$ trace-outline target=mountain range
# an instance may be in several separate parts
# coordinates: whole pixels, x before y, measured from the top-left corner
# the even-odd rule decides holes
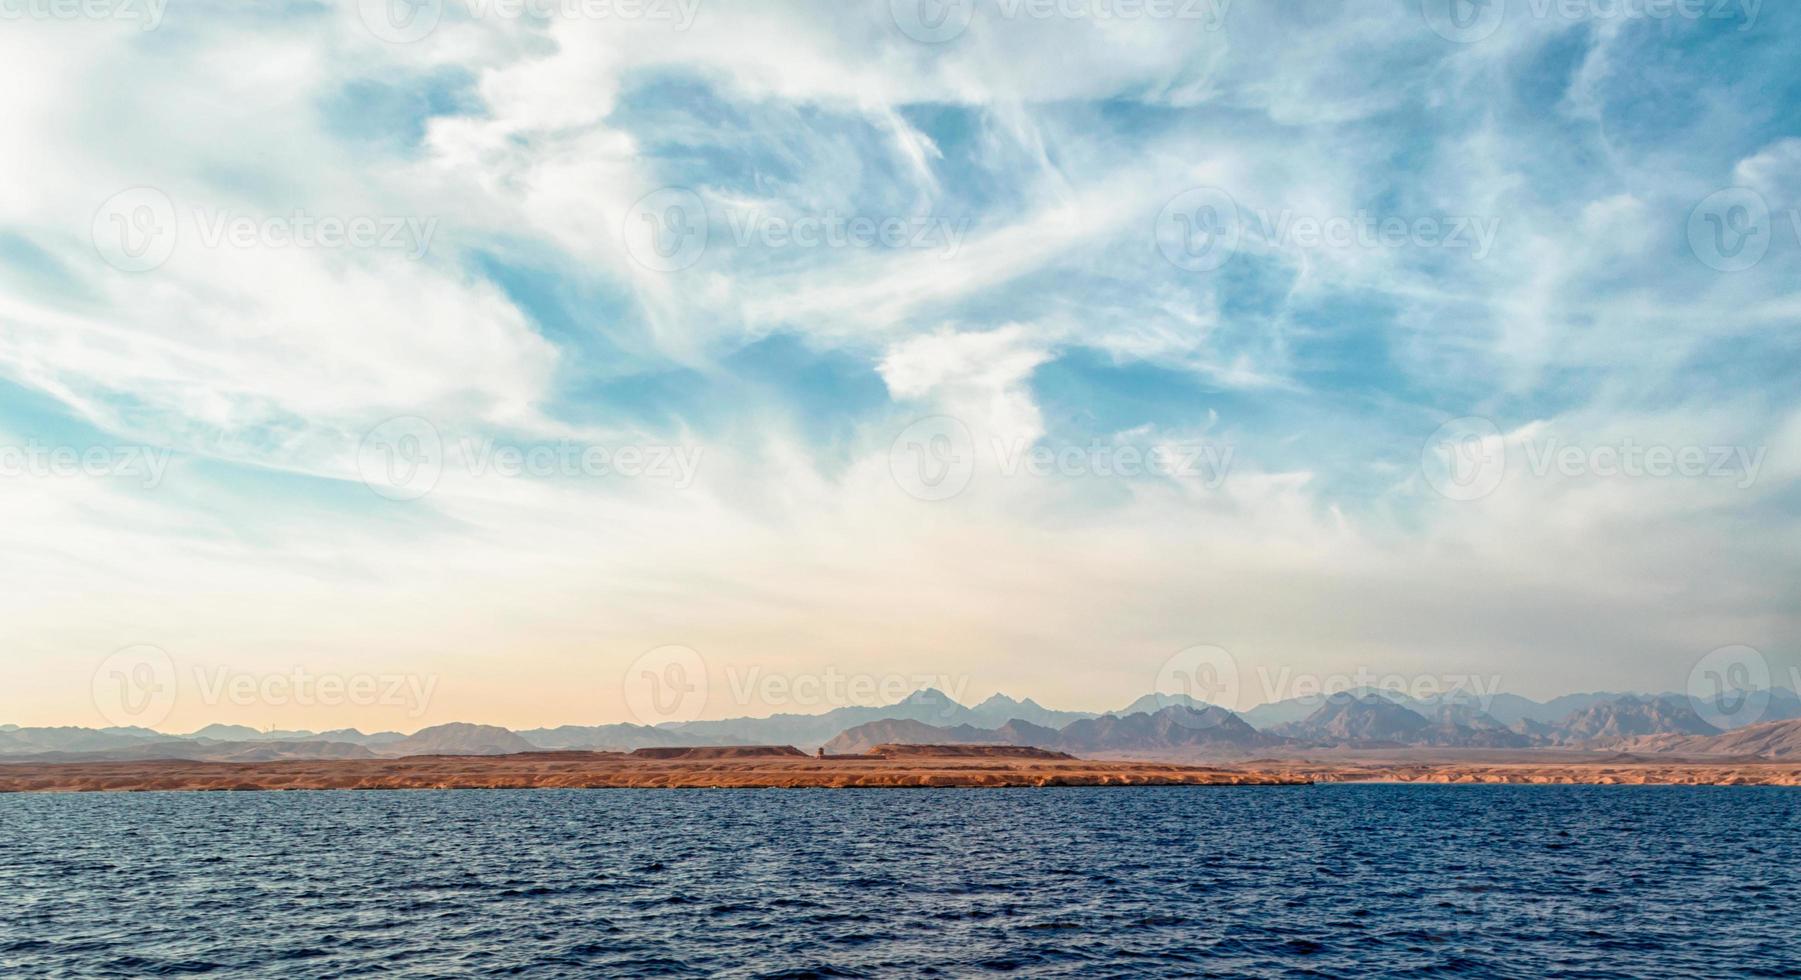
[[[1482,698],[1462,693],[1424,699],[1376,688],[1283,700],[1238,713],[1182,695],[1147,695],[1116,711],[1097,713],[1056,710],[998,694],[970,707],[935,689],[922,689],[889,706],[841,706],[815,715],[787,714],[648,726],[631,724],[575,725],[521,730],[461,723],[433,726],[414,733],[292,730],[260,731],[246,726],[214,724],[187,734],[166,734],[143,728],[0,727],[0,761],[161,758],[227,761],[315,758],[376,758],[439,754],[478,755],[550,750],[626,751],[711,745],[787,745],[851,754],[879,744],[965,743],[1031,746],[1076,754],[1227,757],[1315,749],[1575,749],[1778,756],[1801,753],[1801,741],[1770,727],[1801,718],[1801,697],[1784,688],[1770,689],[1756,727],[1720,733],[1687,696],[1595,692],[1566,695],[1544,703],[1505,693]],[[1735,692],[1714,710],[1699,704],[1710,717],[1727,717],[1740,692]]]
[[[1016,700],[998,693],[973,707],[965,706],[936,689],[928,688],[913,693],[891,706],[843,706],[816,715],[780,714],[762,718],[739,718],[714,721],[699,721],[658,726],[657,730],[701,740],[695,744],[731,744],[738,743],[793,744],[804,748],[823,745],[842,731],[867,723],[885,720],[909,720],[936,726],[968,726],[991,730],[1015,719],[1055,729],[1076,720],[1095,717],[1089,713],[1046,709],[1030,699]]]
[[[1801,758],[1801,718],[1759,724],[1710,735],[1687,735],[1665,734],[1643,736],[1625,741],[1619,746],[1621,750],[1634,753],[1677,755],[1687,757],[1721,756],[1739,758],[1792,759]]]
[[[1209,704],[1197,708],[1178,703],[1159,708],[1154,704],[1145,705],[1153,710],[1075,719],[1058,730],[1016,718],[992,730],[965,725],[935,726],[916,721],[889,719],[867,723],[844,731],[823,746],[827,754],[861,754],[881,744],[1004,744],[1091,755],[1204,755],[1216,757],[1240,756],[1288,744],[1287,739],[1259,732],[1230,711]]]

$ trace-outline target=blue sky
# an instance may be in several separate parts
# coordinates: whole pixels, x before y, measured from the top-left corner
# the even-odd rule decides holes
[[[1643,5],[1500,3],[1464,34],[1444,28],[1452,0],[1175,4],[1169,17],[1111,3],[949,5],[953,37],[923,42],[912,2],[533,6],[525,18],[490,0],[426,2],[423,36],[401,40],[381,3],[175,3],[90,21],[25,15],[0,36],[17,88],[0,112],[0,438],[20,461],[35,446],[167,454],[166,474],[9,472],[1,720],[91,723],[94,664],[129,644],[155,644],[181,667],[427,674],[440,678],[427,718],[390,719],[378,708],[180,702],[170,722],[387,727],[451,718],[519,724],[626,719],[619,677],[644,650],[678,643],[724,673],[937,672],[1062,707],[1108,707],[1148,691],[1171,655],[1200,644],[1231,651],[1243,708],[1283,693],[1254,678],[1376,671],[1482,674],[1526,695],[1596,688],[1678,691],[1710,649],[1748,644],[1782,674],[1794,656],[1801,527],[1801,72],[1801,9],[1745,2],[1653,17]],[[693,469],[495,471],[494,447],[694,460]],[[1434,438],[1452,420],[1475,426],[1481,491],[1442,483]],[[1726,461],[1711,473],[1619,475],[1603,461],[1632,445]],[[379,466],[401,433],[427,434],[430,487],[394,487]],[[319,219],[368,222],[386,241],[294,244]],[[1202,471],[1118,473],[1121,455],[1211,461]],[[950,493],[916,479],[943,449],[965,466]],[[1074,462],[1039,475],[1020,468],[1032,449]],[[720,694],[707,714],[777,710]],[[1568,446],[1582,456],[1570,471],[1538,464]]]

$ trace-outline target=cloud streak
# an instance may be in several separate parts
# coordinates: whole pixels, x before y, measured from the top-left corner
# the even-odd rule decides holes
[[[1149,689],[1168,654],[1203,642],[1231,649],[1248,670],[1468,670],[1525,693],[1679,687],[1694,659],[1729,642],[1794,653],[1801,408],[1796,399],[1801,138],[1787,109],[1744,95],[1783,84],[1801,14],[1766,6],[1748,24],[1538,15],[1522,4],[1482,40],[1447,40],[1413,4],[1222,5],[1207,30],[1156,18],[1041,17],[984,4],[954,38],[922,44],[879,5],[697,6],[677,18],[516,15],[451,3],[430,31],[405,43],[372,33],[358,5],[170,6],[150,31],[120,20],[10,23],[0,50],[21,78],[0,116],[0,431],[8,446],[143,447],[170,460],[153,488],[102,471],[2,478],[5,611],[18,642],[0,655],[7,721],[89,723],[88,675],[112,649],[154,642],[187,663],[265,672],[310,664],[441,677],[428,717],[520,724],[624,718],[618,675],[642,651],[674,642],[746,669],[930,670],[954,663],[978,696],[997,689],[1069,705],[1128,701]],[[1437,472],[1428,438],[1454,418],[1487,423],[1504,464],[1480,497],[1434,488]],[[1622,475],[1592,464],[1625,446],[1729,449],[1739,478]],[[406,249],[293,235],[295,216],[417,230]],[[341,717],[178,718],[312,727],[397,725],[347,708]],[[1207,478],[1113,461],[1206,449]],[[680,482],[632,477],[648,447],[681,452]],[[517,449],[520,467],[469,466],[470,447]],[[525,466],[553,448],[606,469]],[[379,494],[423,465],[433,482],[421,493]],[[956,230],[925,248],[882,227]],[[423,421],[376,446],[369,439],[394,418]],[[1664,92],[1682,111],[1648,109],[1645,91]]]

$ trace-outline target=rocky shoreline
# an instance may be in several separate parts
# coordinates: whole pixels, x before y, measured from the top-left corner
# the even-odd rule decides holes
[[[1150,762],[1093,761],[1000,751],[953,754],[901,751],[847,757],[811,758],[791,749],[758,755],[736,747],[715,755],[692,751],[673,756],[663,753],[540,752],[490,756],[417,756],[388,760],[321,760],[233,763],[166,760],[160,761],[0,764],[0,792],[384,789],[666,788],[879,788],[1208,785],[1277,785],[1305,783],[1305,779],[1237,769]]]
[[[1083,786],[1287,786],[1321,783],[1411,783],[1605,785],[1801,785],[1801,764],[1759,762],[1677,762],[1629,759],[1582,762],[1323,762],[1278,759],[1201,766],[1165,761],[1079,759],[1054,753],[994,746],[882,746],[860,755],[808,756],[786,746],[627,752],[542,752],[472,756],[428,755],[389,759],[303,760],[224,762],[178,760],[0,763],[0,792],[325,790],[334,789],[721,788],[977,788]]]

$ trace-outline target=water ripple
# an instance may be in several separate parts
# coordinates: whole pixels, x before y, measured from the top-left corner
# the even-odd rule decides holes
[[[1540,977],[1791,976],[1801,972],[1789,910],[1801,903],[1801,793],[1762,788],[1332,786],[1303,789],[1185,788],[893,791],[527,791],[76,794],[0,797],[0,976],[430,977],[505,976],[962,977],[994,972],[1041,976],[1418,976]]]

